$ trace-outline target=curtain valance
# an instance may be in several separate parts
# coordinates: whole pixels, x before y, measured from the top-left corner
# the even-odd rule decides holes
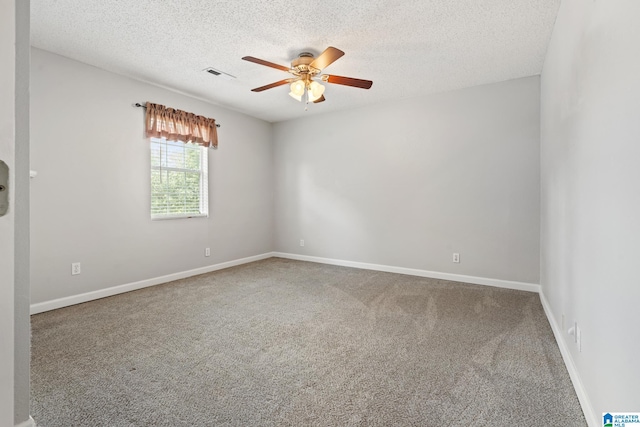
[[[146,102],[146,131],[147,137],[165,138],[168,140],[176,140],[195,143],[204,146],[217,148],[218,144],[217,129],[215,119],[208,118],[184,111],[166,107],[163,105]]]

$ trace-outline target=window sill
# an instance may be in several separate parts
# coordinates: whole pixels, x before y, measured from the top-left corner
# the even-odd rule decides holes
[[[192,215],[178,215],[156,216],[151,216],[151,220],[154,221],[170,220],[181,219],[202,218],[208,218],[209,214],[194,214]]]

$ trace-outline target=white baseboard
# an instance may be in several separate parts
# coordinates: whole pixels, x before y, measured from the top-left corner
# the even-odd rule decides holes
[[[29,419],[19,424],[15,425],[15,427],[35,427],[36,425],[36,424],[32,417],[29,417]]]
[[[534,292],[539,292],[540,287],[536,284],[447,273],[358,262],[294,254],[277,252],[270,252],[262,254],[186,271],[121,285],[39,303],[31,304],[30,309],[30,314],[36,314],[81,303],[173,281],[185,278],[273,257],[277,257],[364,269],[440,279]]]
[[[264,259],[271,258],[274,253],[266,253],[258,255],[244,258],[221,263],[199,268],[131,283],[108,288],[43,302],[30,305],[30,314],[36,314],[85,302],[144,288],[177,280],[193,276],[211,272]]]
[[[564,337],[563,331],[561,331],[552,312],[551,308],[542,290],[539,292],[541,302],[557,342],[566,367],[568,371],[581,406],[589,427],[596,427],[601,426],[599,415],[595,413],[587,393],[584,387]]]
[[[367,263],[341,260],[311,256],[301,255],[288,253],[274,252],[271,256],[283,258],[342,266],[371,270],[439,279],[505,288],[539,293],[540,287],[538,284],[487,278],[449,273],[436,272],[432,271]]]
[[[32,304],[30,308],[30,314],[36,314],[85,302],[181,279],[273,257],[275,257],[349,267],[417,276],[490,286],[534,292],[539,292],[541,286],[537,284],[447,273],[400,267],[358,262],[278,252],[271,252],[262,254],[212,265],[195,269],[121,285],[48,301]]]

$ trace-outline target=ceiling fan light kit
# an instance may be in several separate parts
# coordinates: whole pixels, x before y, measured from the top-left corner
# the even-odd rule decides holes
[[[290,91],[289,95],[300,102],[305,91],[305,85],[303,81],[299,80],[292,82],[290,86],[291,91]]]
[[[325,87],[317,82],[318,81],[312,81],[309,85],[308,90],[313,98],[311,101],[314,101],[320,98],[323,94],[325,90]]]
[[[326,87],[318,82],[321,81],[326,83],[337,84],[365,89],[369,89],[372,85],[373,81],[340,76],[321,74],[323,69],[344,55],[344,52],[334,47],[329,47],[316,58],[309,52],[302,52],[297,58],[292,61],[290,68],[249,56],[241,58],[244,60],[288,72],[294,76],[268,85],[252,89],[253,92],[259,92],[286,84],[290,83],[290,90],[289,95],[301,103],[304,95],[307,105],[310,102],[317,103],[325,101],[324,92]]]

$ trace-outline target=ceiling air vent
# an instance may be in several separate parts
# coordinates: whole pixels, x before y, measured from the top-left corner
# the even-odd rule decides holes
[[[223,78],[227,80],[232,80],[236,78],[236,77],[229,74],[221,71],[212,67],[209,67],[202,70],[214,76]]]

